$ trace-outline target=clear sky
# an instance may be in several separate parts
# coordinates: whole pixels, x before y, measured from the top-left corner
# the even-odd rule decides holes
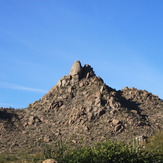
[[[28,104],[38,100],[56,84],[61,77],[68,74],[72,65],[75,60],[80,60],[82,64],[90,64],[94,69],[97,75],[102,77],[106,84],[118,90],[126,86],[146,90],[163,98],[163,0],[0,0],[0,106],[5,107],[23,108],[28,106]]]

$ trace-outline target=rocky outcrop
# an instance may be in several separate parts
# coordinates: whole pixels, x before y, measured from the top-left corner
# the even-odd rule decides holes
[[[64,143],[65,142],[69,141],[74,144],[81,143],[93,143],[97,141],[105,141],[109,139],[122,140],[127,142],[131,141],[135,137],[143,135],[148,136],[163,128],[163,121],[162,117],[163,113],[163,102],[157,97],[146,91],[138,90],[134,88],[124,88],[123,90],[117,91],[106,85],[102,79],[96,76],[91,66],[87,64],[82,67],[80,61],[76,61],[72,67],[69,75],[65,76],[45,95],[38,101],[31,104],[26,108],[22,110],[4,109],[0,109],[0,148],[1,152],[12,151],[29,148],[35,150],[41,150],[45,144],[57,144],[58,137],[62,137]]]
[[[82,73],[82,67],[80,61],[75,61],[71,69],[70,74],[70,75],[75,76],[73,75],[78,75]]]

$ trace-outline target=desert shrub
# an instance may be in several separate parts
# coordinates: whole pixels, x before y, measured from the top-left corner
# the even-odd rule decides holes
[[[161,163],[162,161],[162,157],[161,152],[162,148],[159,146],[160,150],[155,150],[153,145],[151,143],[156,139],[160,144],[160,138],[160,134],[154,138],[150,138],[149,144],[147,144],[145,149],[143,149],[123,144],[123,143],[119,142],[107,141],[109,142],[98,143],[94,145],[88,146],[84,146],[84,147],[78,144],[72,146],[67,146],[62,143],[58,142],[58,148],[54,150],[54,145],[50,146],[45,145],[44,151],[42,154],[36,153],[31,154],[28,152],[25,154],[20,153],[22,154],[16,156],[10,155],[0,155],[0,163],[14,162],[18,163],[24,160],[27,162],[36,163],[40,163],[45,159],[52,158],[58,161],[58,163]]]
[[[64,156],[56,158],[55,159],[62,163],[124,163],[138,163],[136,162],[143,163],[150,163],[159,162],[155,156],[156,155],[151,154],[151,153],[140,150],[134,150],[130,147],[121,143],[116,143],[112,141],[110,141],[103,143],[99,143],[93,146],[88,147],[84,147],[74,150],[69,150]]]
[[[160,160],[162,159],[163,161],[163,130],[156,133],[156,134],[148,138],[147,143],[145,145],[145,150],[151,152],[156,155],[157,155],[157,156]]]
[[[6,154],[0,154],[0,163],[4,163],[13,161],[17,161],[18,159],[18,158],[12,155]]]

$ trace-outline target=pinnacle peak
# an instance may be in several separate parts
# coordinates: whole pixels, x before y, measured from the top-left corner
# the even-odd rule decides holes
[[[71,76],[75,75],[79,75],[81,73],[82,69],[81,63],[78,59],[77,61],[75,61],[73,65],[72,66],[72,67],[70,71],[70,75],[73,75]]]
[[[83,68],[81,64],[81,63],[78,59],[77,62],[76,60],[72,66],[71,71],[70,69],[70,74],[71,76],[78,75],[81,77],[79,78],[86,78],[84,77],[88,78],[92,76],[95,76],[95,74],[92,67],[88,64],[85,64]]]

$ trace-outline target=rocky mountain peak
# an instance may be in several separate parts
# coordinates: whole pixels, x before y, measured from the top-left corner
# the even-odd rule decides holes
[[[78,75],[82,73],[82,69],[81,62],[79,61],[75,61],[73,65],[72,66],[71,70],[70,71],[70,75],[75,76],[73,75]]]
[[[86,64],[82,67],[81,62],[79,61],[75,61],[73,65],[72,66],[71,71],[70,69],[70,74],[69,74],[66,76],[65,76],[58,81],[57,86],[62,87],[60,86],[72,85],[79,84],[80,81],[85,79],[85,80],[96,76],[94,70],[93,72],[93,68],[90,65]]]
[[[9,148],[13,150],[23,148],[29,141],[34,143],[29,146],[38,150],[38,146],[36,147],[35,143],[37,142],[40,146],[45,143],[55,143],[59,132],[62,134],[62,138],[66,141],[72,139],[78,142],[82,139],[86,143],[92,143],[98,141],[105,141],[109,139],[122,140],[127,142],[133,139],[133,137],[143,135],[148,136],[158,130],[163,128],[163,121],[162,117],[163,113],[163,102],[156,96],[146,91],[140,90],[133,88],[127,88],[117,91],[106,85],[101,78],[96,76],[91,66],[86,63],[83,67],[79,61],[76,61],[72,66],[69,74],[60,79],[56,85],[46,94],[39,100],[31,104],[26,108],[22,110],[14,110],[0,109],[0,126],[1,130],[0,135],[2,139],[0,139],[0,149],[4,151]]]
[[[86,64],[85,63],[84,67],[81,66],[81,62],[79,61],[75,61],[73,65],[72,66],[71,71],[70,69],[70,74],[72,77],[77,76],[78,76],[79,79],[93,77],[91,76],[95,76],[95,74],[92,67],[90,65]]]

